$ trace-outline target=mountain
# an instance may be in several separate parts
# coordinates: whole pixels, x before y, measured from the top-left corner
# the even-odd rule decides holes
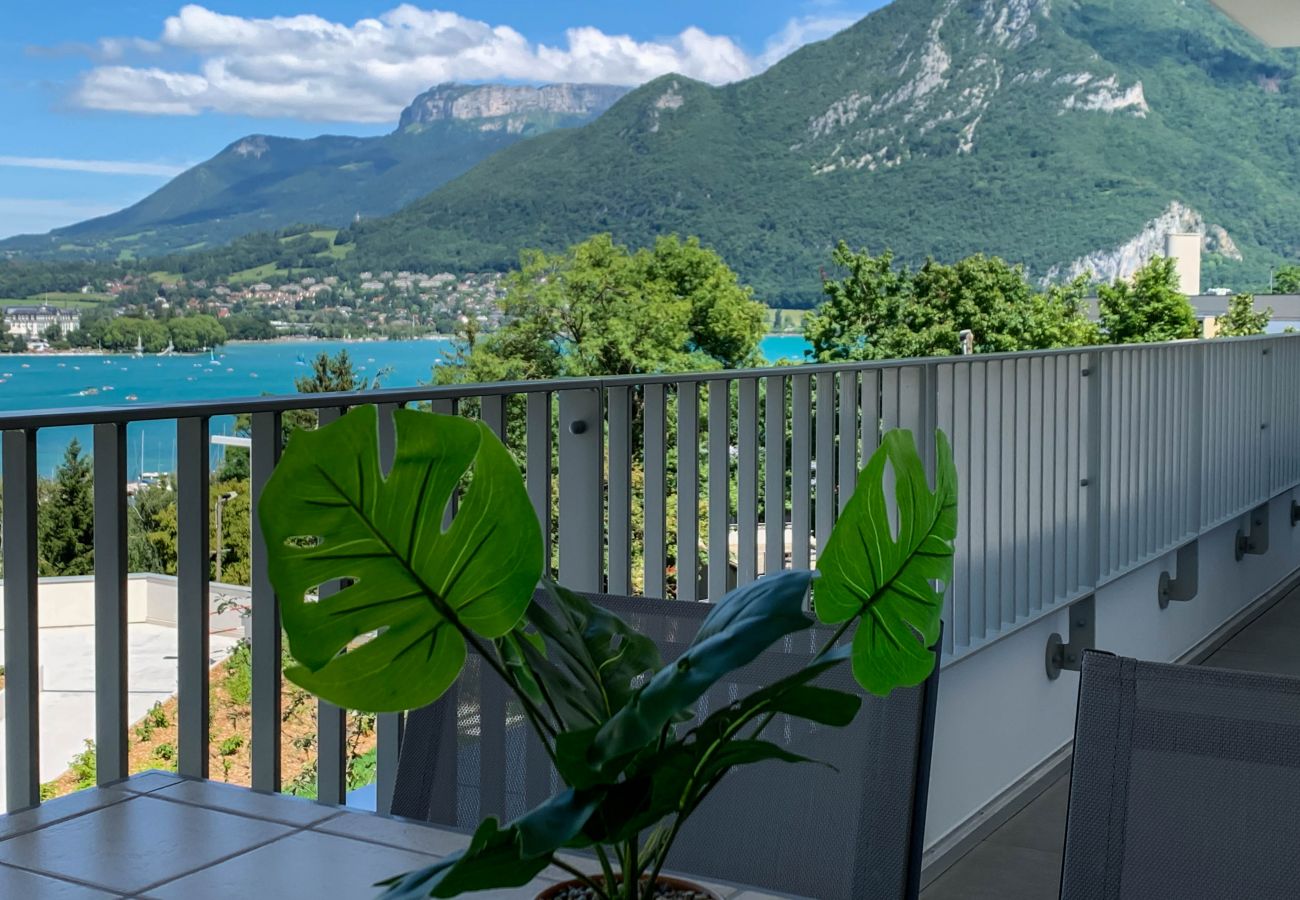
[[[138,203],[119,212],[37,236],[23,236],[0,242],[0,251],[22,251],[29,255],[155,255],[180,249],[226,242],[242,234],[303,223],[343,226],[355,219],[386,215],[423,196],[505,147],[546,131],[579,125],[596,117],[627,91],[623,88],[600,85],[560,84],[541,87],[443,84],[417,97],[402,114],[397,130],[381,137],[324,136],[306,140],[253,135],[232,143],[213,158],[189,169]]]
[[[819,273],[836,241],[894,252],[910,262],[987,252],[1022,262],[1039,278],[1085,269],[1113,276],[1159,248],[1167,231],[1191,227],[1207,235],[1206,284],[1267,282],[1268,268],[1300,251],[1300,56],[1268,49],[1202,0],[897,0],[836,36],[799,50],[758,77],[718,88],[672,74],[640,87],[583,128],[551,133],[514,145],[389,218],[359,223],[353,260],[381,269],[479,269],[512,265],[523,247],[559,248],[600,230],[637,246],[666,231],[697,235],[718,250],[770,303],[807,304],[819,297]]]

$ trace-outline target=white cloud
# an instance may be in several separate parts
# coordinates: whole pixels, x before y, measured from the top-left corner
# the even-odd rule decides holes
[[[800,47],[809,43],[822,40],[854,24],[861,17],[849,14],[835,14],[831,15],[815,15],[792,19],[777,33],[767,40],[763,53],[758,57],[760,65],[765,68],[774,64]]]
[[[185,170],[185,166],[145,162],[14,156],[0,155],[0,166],[84,172],[102,174],[110,174],[172,177]]]
[[[0,197],[0,239],[19,234],[43,234],[53,229],[111,213],[121,208],[125,203],[103,204],[51,199]]]
[[[210,112],[329,121],[392,122],[411,98],[431,85],[447,81],[585,82],[636,85],[671,71],[712,83],[726,83],[753,75],[806,41],[819,39],[852,21],[835,15],[793,20],[754,58],[732,40],[691,27],[668,39],[643,41],[586,27],[569,28],[562,45],[535,44],[507,25],[494,25],[453,13],[402,4],[378,16],[347,25],[313,15],[251,19],[218,13],[198,5],[188,5],[166,20],[157,42],[131,38],[101,40],[99,58],[121,62],[131,49],[192,57],[192,68],[178,69],[120,64],[96,66],[84,75],[73,100],[86,108],[163,115],[194,115]]]

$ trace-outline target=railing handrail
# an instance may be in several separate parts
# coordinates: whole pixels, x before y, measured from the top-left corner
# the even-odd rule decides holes
[[[1172,341],[1146,344],[1100,345],[958,356],[954,355],[883,360],[804,364],[743,369],[724,369],[675,373],[657,373],[502,382],[435,385],[342,392],[270,394],[175,403],[149,403],[125,405],[26,410],[0,414],[0,431],[153,421],[195,417],[212,417],[253,413],[352,407],[362,403],[403,405],[418,402],[662,384],[691,384],[791,375],[814,375],[904,368],[920,366],[1042,358],[1085,352],[1111,353],[1141,348],[1154,350],[1200,344],[1216,344],[1300,338],[1300,334],[1282,334]]]

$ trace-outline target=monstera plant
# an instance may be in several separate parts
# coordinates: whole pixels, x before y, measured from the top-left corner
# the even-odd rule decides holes
[[[818,572],[782,571],[735,590],[714,605],[680,659],[664,667],[653,642],[607,611],[556,584],[545,573],[542,535],[517,465],[486,425],[464,418],[403,410],[395,412],[396,451],[388,473],[381,471],[376,408],[361,407],[325,428],[294,433],[258,508],[293,661],[286,677],[336,705],[369,711],[403,711],[430,704],[456,682],[471,647],[512,692],[567,788],[508,825],[489,817],[477,828],[467,849],[424,869],[385,881],[384,898],[451,897],[467,892],[524,885],[552,864],[569,871],[593,898],[627,900],[651,896],[681,826],[729,770],[762,761],[806,762],[762,735],[774,716],[783,713],[835,728],[851,723],[862,697],[812,683],[825,672],[847,662],[860,686],[875,695],[923,682],[934,667],[942,600],[937,584],[950,580],[956,524],[956,475],[947,441],[937,434],[933,488],[909,431],[889,431],[867,465],[818,561]],[[699,718],[695,706],[712,684],[757,658],[775,642],[814,625],[808,602],[810,589],[816,618],[838,628],[805,668]],[[592,850],[601,873],[583,873],[564,849]]]

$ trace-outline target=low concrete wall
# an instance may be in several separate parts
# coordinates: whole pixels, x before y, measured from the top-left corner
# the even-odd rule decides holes
[[[48,628],[84,626],[94,625],[94,576],[40,578],[38,598],[38,628]],[[178,601],[177,582],[174,576],[141,573],[128,576],[127,623],[150,623],[176,627]],[[211,631],[216,632],[237,632],[241,627],[241,613],[238,607],[219,613],[218,609],[227,598],[246,608],[250,601],[250,589],[244,586],[211,584],[209,598]],[[3,630],[3,611],[0,607],[0,630]]]
[[[944,667],[941,676],[927,819],[927,848],[941,855],[997,811],[997,807],[1052,761],[1064,759],[1072,742],[1079,675],[1068,671],[1051,681],[1045,673],[1046,642],[1053,632],[1068,636],[1067,610],[1061,610]],[[1248,607],[1290,580],[1300,566],[1300,529],[1290,526],[1290,491],[1269,503],[1270,545],[1268,553],[1234,560],[1234,538],[1246,515],[1220,526],[1200,538],[1199,592],[1194,599],[1159,608],[1157,588],[1161,571],[1175,572],[1174,553],[1158,559],[1096,590],[1096,648],[1128,656],[1160,661],[1177,661]]]

